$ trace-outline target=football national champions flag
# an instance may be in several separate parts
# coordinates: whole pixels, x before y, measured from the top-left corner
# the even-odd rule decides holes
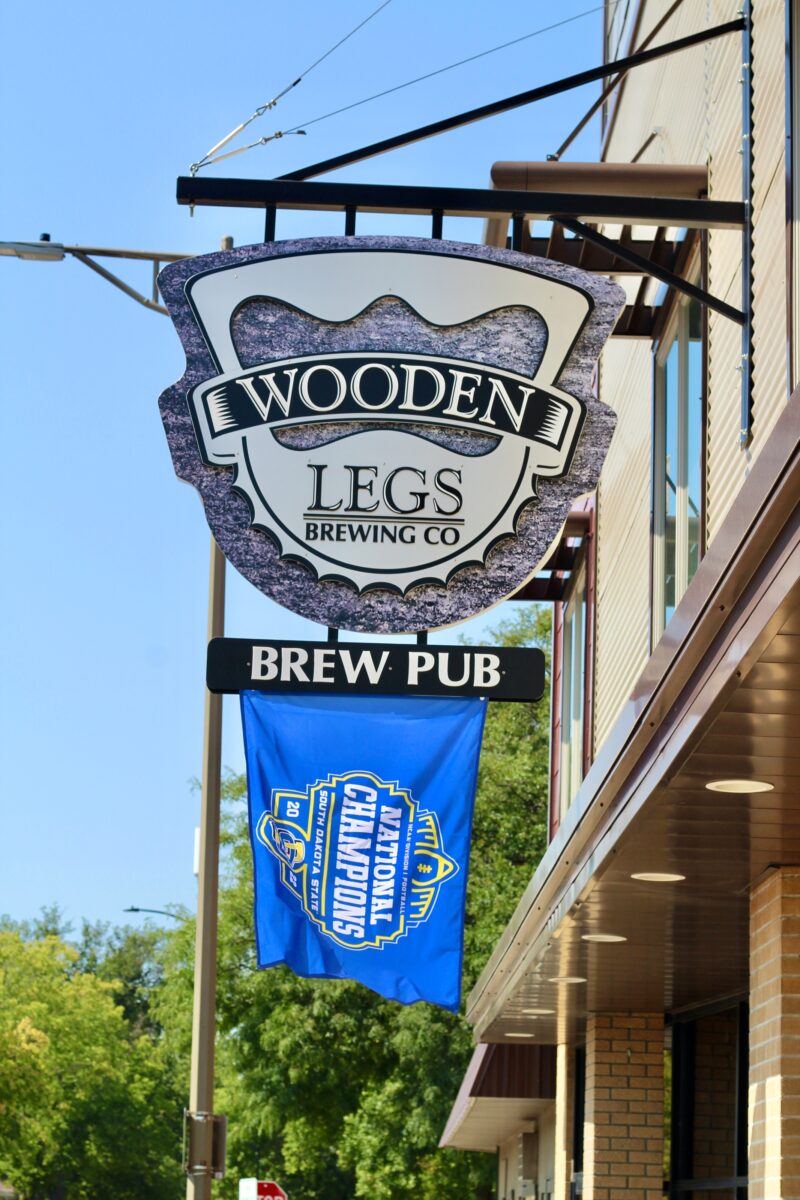
[[[481,699],[289,696],[246,691],[241,694],[248,781],[250,826],[254,862],[256,943],[259,968],[285,964],[300,976],[355,979],[386,997],[408,1004],[423,1000],[457,1011],[460,999],[464,912],[473,807],[486,702]]]

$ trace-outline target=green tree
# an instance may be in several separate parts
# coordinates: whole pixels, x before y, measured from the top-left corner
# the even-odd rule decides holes
[[[303,1200],[397,1200],[411,1192],[425,1200],[461,1200],[490,1193],[494,1169],[492,1156],[438,1150],[438,1141],[471,1053],[472,1033],[464,1018],[423,1004],[406,1007],[384,1000],[355,983],[299,979],[282,967],[259,973],[255,967],[252,903],[252,863],[243,802],[246,787],[241,776],[226,780],[225,871],[220,896],[218,999],[218,1091],[215,1106],[229,1118],[228,1175],[219,1194],[234,1197],[239,1176],[274,1177]],[[465,936],[464,991],[473,985],[544,849],[546,841],[548,717],[544,706],[491,704],[486,723],[475,813]],[[154,1017],[163,1025],[166,1043],[181,1058],[188,1073],[194,925],[189,922],[168,936],[164,982],[154,996]],[[496,641],[511,645],[537,645],[549,650],[549,612],[532,607],[496,627]]]
[[[75,969],[83,973],[89,973],[110,984],[115,1002],[122,1008],[131,1036],[138,1036],[146,1032],[156,1038],[161,1031],[151,1012],[151,1003],[154,995],[163,982],[162,952],[166,934],[164,929],[148,924],[142,928],[124,927],[111,927],[109,923],[83,921]]]
[[[179,1184],[180,1101],[165,1050],[149,1036],[132,1036],[124,1011],[114,1000],[114,985],[77,969],[79,952],[53,935],[25,938],[19,930],[5,928],[0,934],[0,1175],[28,1200],[93,1200],[102,1195],[114,1195],[117,1200],[168,1200]]]
[[[356,1174],[356,1195],[391,1200],[412,1189],[425,1200],[454,1200],[491,1191],[494,1169],[492,1156],[437,1149],[438,1142],[472,1050],[472,1031],[464,1019],[428,1006],[419,1005],[404,1009],[392,1006],[394,1063],[390,1075],[371,1084],[357,1109],[345,1117],[339,1158]],[[465,993],[475,982],[546,846],[549,732],[547,711],[530,704],[492,704],[489,708],[482,747],[472,835],[472,846],[466,910],[463,985]],[[497,642],[507,645],[536,645],[549,653],[550,611],[531,607],[494,628]]]

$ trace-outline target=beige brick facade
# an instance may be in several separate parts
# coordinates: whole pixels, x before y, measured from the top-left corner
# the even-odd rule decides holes
[[[752,893],[750,915],[750,984],[749,1147],[749,1200],[781,1200],[800,1196],[800,868],[784,868],[773,871]]]
[[[616,1013],[591,1015],[587,1023],[583,1198],[587,1200],[661,1200],[663,1175],[664,1067],[664,1022],[662,1014],[637,1014]]]

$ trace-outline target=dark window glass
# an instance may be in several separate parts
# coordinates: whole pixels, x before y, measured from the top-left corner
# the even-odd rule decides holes
[[[583,1193],[584,1126],[585,1110],[586,1046],[576,1047],[574,1065],[574,1099],[573,1122],[573,1181],[571,1187],[571,1200],[579,1200]]]
[[[746,1137],[747,1113],[747,1049],[748,1017],[747,1006],[743,1004],[689,1020],[676,1021],[673,1027],[672,1052],[671,1180],[669,1194],[673,1199],[685,1196],[741,1200],[746,1195],[747,1153]]]
[[[703,450],[703,361],[701,305],[696,301],[691,301],[688,308],[687,373],[687,495],[688,517],[688,580],[692,579],[699,563],[701,552],[702,472]]]
[[[736,1174],[737,1045],[738,1033],[737,1009],[730,1009],[695,1021],[693,1088],[694,1125],[692,1175],[697,1180],[732,1177]]]
[[[656,426],[654,493],[654,610],[653,631],[656,639],[660,637],[697,569],[702,553],[703,464],[704,448],[703,412],[704,382],[703,326],[701,308],[698,302],[683,300],[679,304],[669,337],[659,348],[657,355]]]
[[[665,522],[664,557],[664,626],[668,623],[674,611],[676,603],[676,532],[679,447],[678,435],[679,409],[678,399],[679,393],[679,343],[676,339],[670,348],[664,365],[664,413],[665,429],[664,500]]]

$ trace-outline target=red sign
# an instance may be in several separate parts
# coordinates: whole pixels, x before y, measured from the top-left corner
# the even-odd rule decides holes
[[[269,1198],[269,1200],[288,1200],[287,1194],[275,1181],[257,1181],[257,1195],[259,1199],[264,1198]]]

